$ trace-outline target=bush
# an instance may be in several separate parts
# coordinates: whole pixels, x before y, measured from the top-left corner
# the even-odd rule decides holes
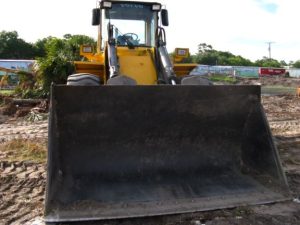
[[[15,93],[19,96],[24,99],[33,98],[47,98],[49,93],[41,88],[26,88],[24,89],[19,86],[15,89]]]
[[[39,59],[38,62],[39,66],[38,73],[38,79],[40,84],[42,88],[45,92],[49,92],[50,90],[51,83],[61,84],[65,84],[67,80],[68,75],[74,73],[75,69],[75,67],[73,63],[68,60],[69,59],[59,56],[55,57],[49,57],[46,59]]]
[[[73,61],[81,60],[79,53],[79,49],[80,45],[85,44],[90,44],[95,45],[95,41],[93,39],[83,35],[65,35],[63,39],[53,38],[49,38],[45,44],[45,48],[46,56],[37,59],[37,68],[38,82],[41,87],[45,92],[49,92],[50,90],[51,83],[61,84],[65,84],[67,80],[67,77],[75,72],[75,67]]]
[[[38,83],[44,91],[49,92],[52,81],[57,84],[62,84],[66,83],[67,77],[75,71],[75,68],[73,63],[74,57],[72,53],[69,49],[68,42],[63,39],[51,38],[53,39],[49,39],[45,46],[46,50],[46,57],[38,58],[37,63],[37,73]]]
[[[17,74],[19,78],[19,83],[17,87],[15,88],[14,93],[18,95],[19,97],[24,98],[46,98],[47,96],[47,92],[45,92],[42,88],[38,86],[36,74],[27,72],[25,71],[19,71]]]

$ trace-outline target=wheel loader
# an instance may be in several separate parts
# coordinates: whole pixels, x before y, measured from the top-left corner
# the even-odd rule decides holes
[[[198,76],[178,76],[166,48],[166,35],[164,27],[168,25],[168,12],[157,2],[117,1],[101,0],[98,8],[93,10],[93,23],[99,30],[97,49],[94,51],[92,46],[82,46],[81,50],[89,62],[75,62],[77,73],[69,76],[66,85],[52,85],[49,125],[49,137],[47,179],[45,213],[45,221],[49,223],[78,222],[154,216],[185,213],[276,202],[290,198],[290,192],[261,102],[261,86],[233,85],[213,85],[210,81]],[[183,50],[177,53],[185,56],[186,52]]]

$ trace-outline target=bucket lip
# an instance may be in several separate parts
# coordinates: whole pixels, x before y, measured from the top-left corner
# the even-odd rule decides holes
[[[143,218],[155,216],[166,216],[179,214],[200,212],[218,210],[229,208],[233,208],[241,206],[251,206],[267,204],[272,204],[287,201],[291,201],[292,197],[290,193],[286,193],[286,197],[282,195],[275,200],[269,199],[264,199],[258,202],[244,202],[241,197],[244,195],[240,194],[235,195],[235,199],[239,199],[239,202],[232,202],[231,204],[215,206],[210,206],[199,208],[199,199],[188,200],[194,207],[187,209],[182,210],[182,206],[180,206],[180,201],[171,203],[170,206],[178,205],[178,209],[168,211],[139,213],[139,214],[128,214],[108,216],[98,216],[74,217],[73,218],[64,216],[57,214],[56,215],[51,213],[45,214],[45,222],[78,222],[99,221],[120,219],[124,219]],[[200,205],[202,201],[203,202],[213,201],[215,199],[209,198],[205,198],[200,201]],[[226,197],[223,196],[221,199],[220,196],[215,198],[219,199],[218,200],[223,202],[226,201]],[[156,202],[152,204],[155,204],[159,211],[159,206],[162,202]],[[264,195],[262,192],[262,196]],[[248,197],[252,195],[250,194]]]

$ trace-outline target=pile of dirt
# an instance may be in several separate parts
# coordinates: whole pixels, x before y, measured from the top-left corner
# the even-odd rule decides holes
[[[0,114],[5,115],[12,117],[18,118],[27,116],[30,113],[47,113],[49,108],[49,105],[47,99],[15,99],[12,97],[3,97],[2,95],[2,102],[0,110]]]

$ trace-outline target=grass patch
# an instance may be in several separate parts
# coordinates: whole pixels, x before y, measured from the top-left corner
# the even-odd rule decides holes
[[[46,162],[47,149],[45,141],[33,140],[16,139],[8,142],[6,142],[0,145],[0,149],[1,155],[4,155],[5,160],[12,161],[29,161],[41,163],[42,162]]]
[[[226,83],[233,84],[237,83],[237,79],[235,77],[231,77],[224,75],[211,75],[207,78],[210,78],[208,79],[214,82],[224,82]]]
[[[13,89],[11,90],[0,90],[0,95],[9,96],[10,96],[14,94],[14,90]]]
[[[294,87],[289,87],[278,85],[274,86],[262,86],[262,93],[265,94],[295,94],[296,92],[296,88]]]

